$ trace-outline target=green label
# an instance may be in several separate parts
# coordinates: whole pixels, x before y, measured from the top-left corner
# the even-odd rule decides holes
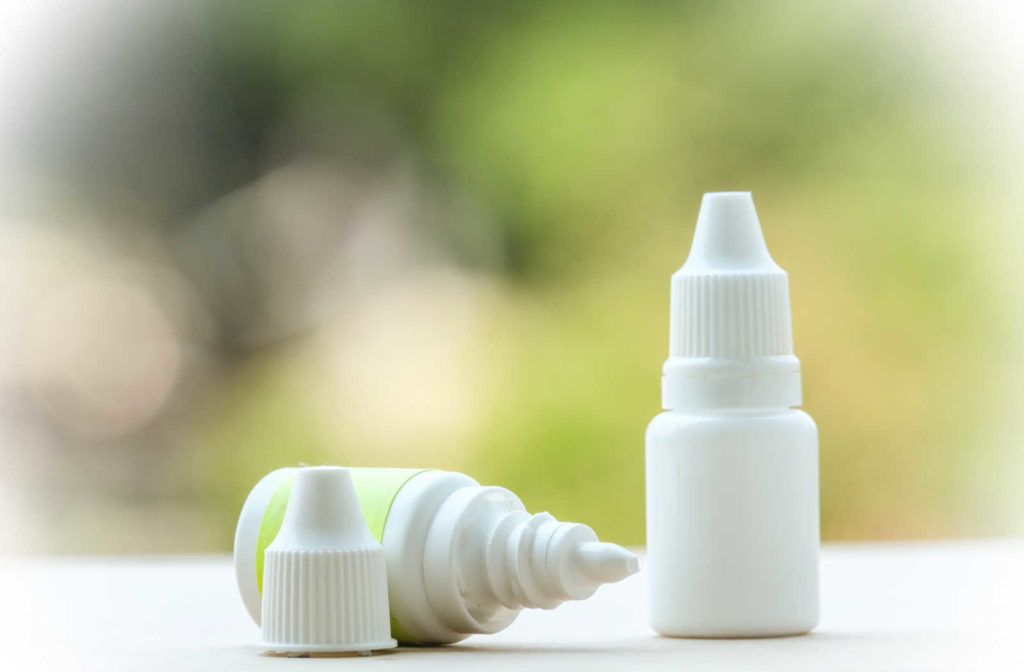
[[[369,530],[378,541],[382,543],[384,529],[390,509],[397,494],[409,480],[428,469],[382,468],[349,468],[359,503]],[[261,521],[256,550],[256,575],[258,588],[262,596],[264,552],[279,532],[295,478],[293,474],[282,481],[270,499]],[[409,637],[392,616],[391,620],[392,636],[403,643],[417,643],[413,638]]]

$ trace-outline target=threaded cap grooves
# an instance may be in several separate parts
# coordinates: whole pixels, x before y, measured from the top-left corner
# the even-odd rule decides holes
[[[274,650],[315,650],[320,648],[336,650],[339,645],[352,650],[386,648],[390,639],[390,623],[387,600],[381,600],[378,594],[386,582],[385,558],[378,547],[338,551],[268,550],[265,555],[264,594],[262,605],[262,616],[264,647]]]
[[[782,270],[772,273],[674,274],[672,282],[672,325],[670,341],[670,357],[747,358],[793,354],[793,349],[787,275]]]

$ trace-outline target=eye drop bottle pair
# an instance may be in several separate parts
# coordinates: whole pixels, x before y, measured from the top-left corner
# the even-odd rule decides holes
[[[818,559],[819,547],[818,440],[815,422],[802,410],[800,364],[793,352],[788,277],[768,253],[750,193],[727,192],[705,194],[689,257],[672,278],[669,358],[663,368],[662,395],[664,411],[647,426],[646,444],[649,617],[652,627],[663,635],[685,637],[762,637],[801,634],[814,628],[818,620]]]

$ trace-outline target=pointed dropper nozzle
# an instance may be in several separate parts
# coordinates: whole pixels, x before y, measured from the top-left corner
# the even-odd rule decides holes
[[[578,547],[577,552],[578,567],[584,575],[599,583],[609,583],[619,581],[639,571],[639,559],[635,554],[622,547],[615,544],[602,542],[585,542]]]
[[[740,271],[759,272],[780,270],[772,259],[767,249],[751,194],[747,192],[712,192],[704,195],[689,256],[682,269],[682,273],[699,273],[719,271]]]

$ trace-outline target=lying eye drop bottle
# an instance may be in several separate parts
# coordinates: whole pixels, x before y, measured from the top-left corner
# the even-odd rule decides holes
[[[457,642],[474,633],[495,633],[507,627],[524,607],[551,609],[565,601],[589,598],[602,583],[619,581],[638,570],[638,558],[618,545],[599,542],[592,529],[583,524],[559,522],[547,513],[528,514],[520,500],[506,488],[482,486],[467,475],[439,470],[353,468],[349,470],[367,526],[385,549],[392,636],[403,644],[441,644]],[[287,467],[268,474],[254,487],[243,507],[236,532],[234,552],[237,579],[243,600],[252,618],[259,624],[264,552],[281,527],[296,469]]]
[[[689,257],[672,278],[670,352],[662,373],[663,412],[648,425],[646,437],[648,579],[650,588],[650,623],[662,635],[686,637],[764,637],[805,633],[817,625],[819,528],[817,428],[811,417],[795,408],[801,404],[800,364],[793,352],[787,275],[768,254],[751,195],[743,191],[705,194]]]

